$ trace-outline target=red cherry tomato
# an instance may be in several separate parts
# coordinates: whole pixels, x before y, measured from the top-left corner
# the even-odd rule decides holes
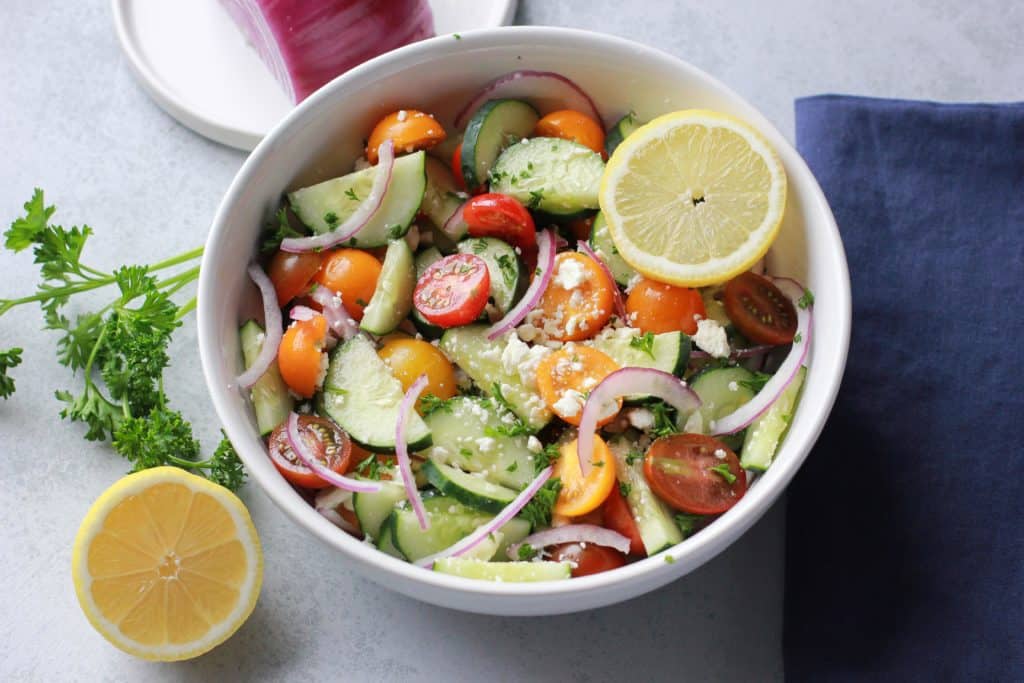
[[[723,293],[723,304],[728,317],[744,336],[756,343],[778,345],[792,343],[797,327],[797,315],[792,302],[768,279],[750,272],[746,272],[729,281],[725,286]]]
[[[278,251],[271,260],[268,270],[268,275],[274,286],[279,306],[283,307],[294,298],[306,290],[321,266],[322,258],[321,254],[316,252],[294,253]]]
[[[462,144],[460,143],[455,149],[451,161],[451,169],[456,183],[461,190],[466,191],[467,188],[464,176],[461,168]]]
[[[302,414],[299,418],[299,431],[316,459],[334,472],[344,474],[348,469],[352,461],[352,446],[349,436],[332,421],[321,417]],[[273,431],[269,439],[268,449],[271,460],[280,473],[291,483],[302,488],[315,489],[325,488],[329,485],[301,462],[290,447],[286,434],[286,425],[282,424]]]
[[[706,515],[723,513],[739,501],[746,492],[747,480],[738,458],[729,447],[712,437],[693,433],[684,433],[660,438],[650,445],[644,460],[644,474],[653,491],[673,508],[688,513]]]
[[[620,490],[619,486],[615,486],[602,507],[604,514],[604,526],[623,535],[630,539],[630,547],[629,554],[634,555],[645,555],[646,551],[636,522],[625,499]]]
[[[573,564],[571,572],[572,577],[586,576],[618,568],[626,564],[626,556],[614,549],[590,543],[583,545],[576,543],[568,543],[551,547],[551,559],[555,561],[567,561]]]
[[[498,193],[486,193],[474,197],[467,201],[463,210],[463,218],[468,227],[469,235],[475,237],[496,237],[519,249],[530,272],[536,267],[537,250],[537,236],[535,224],[528,210],[513,197]]]
[[[485,262],[478,256],[471,254],[453,254],[440,259],[429,267],[418,280],[414,293],[414,306],[430,322],[445,328],[467,324],[479,317],[487,303],[490,283],[490,276]]]

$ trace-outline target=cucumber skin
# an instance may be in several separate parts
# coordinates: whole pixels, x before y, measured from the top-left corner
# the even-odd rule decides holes
[[[434,571],[460,577],[488,581],[498,581],[511,583],[532,582],[569,579],[571,575],[571,565],[567,562],[542,561],[538,562],[490,562],[459,558],[445,558],[435,561],[433,567]]]
[[[404,486],[393,482],[382,482],[383,489],[377,492],[357,492],[353,494],[352,502],[353,510],[359,522],[363,533],[373,539],[378,539],[381,534],[381,527],[395,506],[406,498]],[[375,507],[383,502],[386,512],[382,516]]]
[[[789,424],[779,413],[791,413],[798,407],[805,381],[807,369],[802,365],[793,381],[771,407],[748,427],[741,454],[741,466],[745,469],[765,472],[773,461],[778,448],[788,432]],[[776,435],[764,433],[763,429],[778,429],[778,422],[783,422],[782,428]],[[770,451],[766,450],[770,446]]]
[[[413,307],[413,293],[417,279],[413,253],[404,239],[396,239],[389,242],[382,269],[375,291],[365,309],[360,328],[378,336],[390,333],[406,318]]]
[[[505,489],[512,495],[507,500],[503,501],[479,495],[460,486],[448,478],[433,460],[428,459],[423,465],[423,470],[429,483],[437,489],[441,494],[452,498],[469,507],[493,514],[501,512],[515,496],[516,492],[499,485],[492,484]]]
[[[608,156],[611,157],[615,150],[626,138],[643,125],[636,117],[635,113],[631,111],[618,120],[611,128],[606,136],[605,149]]]
[[[636,522],[638,531],[648,556],[652,556],[681,542],[684,538],[676,523],[668,506],[660,500],[650,487],[638,463],[628,464],[625,457],[631,447],[625,438],[619,437],[610,441],[608,445],[616,463],[616,473],[618,482],[627,484],[630,488],[629,495],[625,497],[628,506]]]
[[[530,136],[540,116],[532,105],[520,100],[508,99],[489,100],[478,109],[468,123],[463,137],[461,163],[462,174],[467,188],[478,188],[484,186],[488,181],[487,173],[492,169],[504,148],[499,148],[493,159],[489,160],[490,168],[483,171],[483,177],[479,177],[477,157],[481,134],[487,132],[485,125],[492,112],[506,103],[513,102],[528,108],[522,110],[524,114],[531,110],[534,118],[527,128],[525,125],[521,131],[512,131],[519,138]],[[501,134],[507,136],[508,132],[502,129]]]
[[[266,372],[251,388],[251,398],[258,428],[261,436],[266,436],[285,421],[294,408],[294,400],[280,374],[276,360],[274,360]],[[257,340],[259,335],[264,332],[261,326],[253,320],[249,320],[239,329],[239,337],[246,368],[250,367],[257,357],[262,346]]]
[[[600,251],[614,278],[618,284],[627,288],[638,274],[636,270],[631,267],[614,248],[614,244],[602,212],[599,212],[594,218],[588,243],[595,252]]]
[[[391,514],[385,524],[390,526],[390,533],[393,544],[405,557],[414,562],[429,555],[443,550],[467,535],[486,522],[493,519],[493,515],[470,509],[449,497],[435,496],[423,498],[431,526],[426,532],[421,529],[412,509],[398,509]],[[502,556],[509,545],[519,542],[530,533],[530,523],[516,516],[500,528],[504,535],[497,555]],[[455,534],[447,534],[444,526],[446,522],[450,525],[455,525]],[[437,537],[443,534],[452,538]],[[413,540],[416,546],[409,544]]]
[[[512,309],[526,291],[529,279],[525,265],[522,260],[515,252],[512,246],[497,238],[489,237],[472,237],[462,240],[457,246],[457,252],[472,254],[483,259],[488,268],[491,281],[490,296],[498,310],[503,314]],[[512,257],[516,271],[515,282],[511,289],[506,295],[508,288],[504,280],[504,273],[498,260],[501,255]],[[475,244],[481,242],[487,246],[483,252],[476,251]],[[504,254],[497,254],[498,251],[504,251]],[[495,288],[501,287],[500,291]]]
[[[514,144],[505,149],[494,164],[490,186],[491,191],[510,195],[537,213],[555,215],[567,220],[599,209],[598,192],[605,165],[601,155],[576,142],[559,138],[537,137]]]

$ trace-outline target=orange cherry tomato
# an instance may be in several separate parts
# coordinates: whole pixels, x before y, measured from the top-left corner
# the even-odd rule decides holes
[[[322,258],[320,254],[315,252],[293,253],[278,251],[271,260],[267,272],[274,286],[279,306],[283,307],[293,299],[307,289],[314,276],[320,268]]]
[[[675,331],[681,331],[690,335],[696,333],[698,316],[702,318],[707,315],[700,293],[695,289],[679,287],[643,278],[631,291],[625,303],[628,316],[634,326],[645,332],[657,334]]]
[[[324,370],[324,353],[323,348],[327,333],[327,324],[323,315],[316,315],[307,320],[294,322],[284,333],[278,352],[278,365],[282,377],[290,389],[302,397],[311,398],[315,392]]]
[[[560,110],[548,114],[539,120],[535,127],[534,136],[561,138],[574,141],[585,146],[598,153],[604,154],[605,133],[601,125],[592,118],[580,112],[573,110]]]
[[[559,417],[570,424],[579,425],[582,412],[583,398],[608,375],[619,369],[619,365],[604,352],[583,345],[568,345],[544,358],[537,366],[536,380],[539,393],[547,405]],[[598,422],[598,427],[610,422],[621,409],[622,399],[617,399],[614,411],[601,417]]]
[[[621,567],[626,564],[626,556],[615,549],[595,544],[567,543],[554,546],[550,549],[551,561],[568,561],[572,564],[571,576],[575,578],[599,573]]]
[[[451,169],[457,185],[462,191],[466,191],[467,187],[462,171],[461,167],[462,147],[462,143],[459,143],[452,156],[451,163]]]
[[[353,463],[352,452],[352,444],[349,436],[332,421],[321,417],[309,415],[299,415],[299,432],[315,459],[329,469],[339,474],[344,474]],[[292,449],[286,435],[286,424],[281,424],[270,435],[268,445],[268,452],[272,462],[281,474],[293,485],[308,489],[321,489],[330,485],[305,465],[296,455]]]
[[[552,279],[542,296],[538,306],[543,312],[543,325],[549,337],[559,341],[580,341],[594,336],[605,326],[613,312],[613,294],[612,285],[598,264],[586,255],[574,252],[564,252],[557,255]]]
[[[378,148],[386,140],[391,139],[394,143],[396,155],[430,148],[446,139],[447,135],[444,129],[432,116],[417,110],[399,110],[384,117],[376,124],[367,141],[366,154],[367,159],[372,165],[378,162]]]
[[[341,295],[343,306],[355,321],[362,319],[364,309],[373,296],[382,267],[381,262],[365,251],[348,248],[341,248],[326,253],[321,268],[314,278],[316,282]]]
[[[634,555],[645,555],[646,553],[637,523],[630,510],[628,503],[617,485],[612,490],[602,507],[604,514],[604,526],[623,535],[630,539],[630,547],[629,554]]]
[[[385,343],[378,352],[379,357],[388,365],[392,373],[400,382],[405,392],[421,374],[427,374],[428,382],[421,395],[431,394],[440,399],[449,399],[457,393],[457,382],[453,366],[441,351],[428,342],[411,338],[394,338]],[[421,406],[417,403],[417,410],[421,410]]]
[[[556,462],[553,475],[560,478],[562,487],[553,509],[556,514],[574,517],[580,516],[599,508],[607,498],[616,482],[616,475],[614,461],[605,442],[595,433],[593,452],[591,458],[591,469],[584,479],[577,450],[577,439],[560,446],[560,456]]]

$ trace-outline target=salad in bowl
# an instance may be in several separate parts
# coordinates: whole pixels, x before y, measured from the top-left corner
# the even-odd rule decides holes
[[[519,69],[489,82],[448,122],[427,109],[397,109],[354,135],[365,141],[349,172],[288,191],[248,273],[261,293],[263,317],[246,320],[238,332],[245,366],[236,381],[249,398],[271,463],[314,509],[345,533],[426,571],[500,582],[558,581],[610,571],[687,542],[741,500],[773,461],[800,400],[812,337],[813,294],[786,273],[765,272],[765,258],[784,218],[787,182],[782,162],[766,140],[742,119],[707,109],[665,111],[645,122],[629,111],[607,128],[593,99],[572,80],[554,72]]]

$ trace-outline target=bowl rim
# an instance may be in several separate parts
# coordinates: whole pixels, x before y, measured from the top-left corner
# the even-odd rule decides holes
[[[217,298],[214,279],[215,258],[228,231],[228,216],[252,177],[274,149],[276,140],[308,118],[315,118],[319,106],[352,83],[358,83],[379,69],[478,48],[521,46],[527,39],[564,48],[602,46],[639,53],[641,57],[689,75],[748,112],[744,114],[771,142],[787,168],[807,178],[808,196],[800,195],[808,213],[820,214],[824,221],[815,229],[828,231],[836,268],[834,276],[840,283],[836,304],[840,345],[829,349],[832,368],[825,386],[818,387],[820,401],[804,407],[800,421],[808,424],[803,442],[788,445],[798,451],[767,470],[738,503],[700,533],[667,550],[609,572],[557,582],[523,583],[494,583],[441,574],[392,557],[340,531],[287,485],[264,479],[256,469],[249,472],[266,495],[297,524],[353,561],[356,568],[373,581],[403,592],[401,582],[391,585],[389,578],[420,584],[445,592],[507,598],[538,598],[601,593],[613,586],[636,584],[641,576],[649,580],[636,594],[658,587],[702,565],[730,545],[764,515],[795,475],[816,441],[836,399],[847,358],[851,323],[851,292],[847,262],[837,226],[824,195],[808,166],[785,137],[761,114],[741,96],[709,74],[683,60],[651,46],[600,32],[556,27],[514,26],[468,31],[456,37],[446,34],[409,45],[369,60],[334,79],[296,107],[268,133],[239,169],[217,210],[207,240],[201,264],[197,310],[199,351],[206,384],[217,414],[230,441],[243,446],[237,449],[243,462],[267,454],[244,448],[253,431],[250,423],[232,408],[229,395],[237,389],[219,384],[215,375],[220,350],[216,342],[219,322],[207,302]],[[630,596],[608,591],[604,605]],[[446,601],[424,594],[413,596],[443,605]],[[824,351],[815,349],[815,362],[823,362]],[[567,611],[553,604],[549,612]]]

